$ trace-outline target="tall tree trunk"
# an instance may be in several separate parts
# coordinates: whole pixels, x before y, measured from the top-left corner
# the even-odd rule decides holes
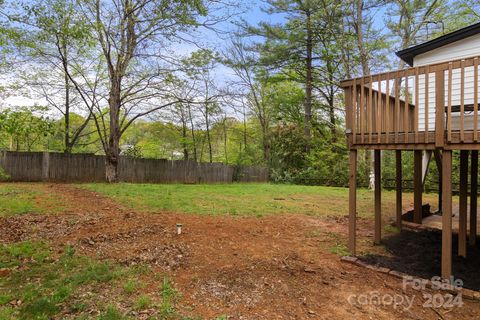
[[[262,139],[263,153],[263,157],[265,162],[269,167],[270,165],[270,144],[268,136],[267,128],[264,126],[262,126]]]
[[[112,86],[109,95],[109,103],[110,129],[106,153],[106,176],[107,182],[112,183],[118,182],[118,166],[120,150],[119,145],[120,136],[119,117],[121,101],[120,97],[121,89],[121,79],[117,76],[112,76],[111,83]]]
[[[369,61],[368,53],[366,48],[365,43],[363,28],[364,20],[363,16],[364,2],[363,0],[356,0],[356,16],[355,31],[357,35],[357,44],[360,56],[360,61],[362,68],[363,76],[366,76],[370,74]]]
[[[246,115],[245,106],[243,106],[243,134],[244,146],[244,150],[248,149],[247,148],[247,128]]]
[[[329,100],[329,107],[328,111],[329,115],[331,130],[331,136],[332,134],[331,140],[332,142],[336,142],[337,141],[336,130],[336,121],[335,110],[333,104],[333,99],[331,100]]]
[[[228,162],[227,144],[227,131],[226,122],[227,118],[225,113],[223,124],[224,134],[224,146],[225,160],[225,164],[229,163]]]
[[[213,162],[212,149],[210,133],[209,117],[208,114],[209,113],[208,108],[208,104],[206,104],[205,107],[205,113],[206,129],[207,139],[209,154],[209,162],[211,163]]]
[[[193,147],[193,153],[194,161],[197,162],[198,162],[197,153],[197,149],[195,132],[192,114],[191,113],[191,109],[190,104],[187,104],[189,120],[190,120],[191,132],[192,141]]]
[[[332,135],[331,139],[332,143],[337,141],[336,130],[336,123],[335,108],[334,104],[335,100],[335,90],[333,86],[334,85],[330,85],[328,88],[328,111],[330,123],[331,136]],[[333,72],[329,72],[330,76],[329,77],[329,82],[332,84],[334,83]],[[332,70],[330,61],[328,64],[330,70]]]
[[[355,22],[355,30],[357,37],[357,45],[360,55],[360,61],[362,68],[362,75],[367,77],[370,73],[368,52],[366,48],[363,29],[364,25],[364,19],[363,15],[364,5],[364,0],[356,0],[355,5],[356,5]],[[366,162],[365,170],[365,174],[368,180],[371,177],[374,171],[374,166],[373,159],[372,155],[373,151],[365,151],[365,164]]]
[[[183,119],[182,122],[182,141],[183,146],[184,160],[188,160],[189,158],[189,152],[188,150],[186,138],[187,138],[187,126],[185,121]]]
[[[307,30],[306,49],[306,56],[305,60],[306,74],[305,89],[304,112],[304,134],[307,141],[307,152],[310,148],[311,128],[311,123],[312,101],[313,79],[312,72],[313,50],[313,35],[311,23],[311,13],[309,9],[306,12],[307,17],[306,26]]]
[[[64,139],[64,153],[71,153],[72,149],[72,145],[70,141],[70,85],[67,66],[68,66],[68,54],[67,50],[66,41],[62,41],[63,58],[65,63],[63,64],[65,69],[64,72],[65,99],[64,123],[65,136]]]

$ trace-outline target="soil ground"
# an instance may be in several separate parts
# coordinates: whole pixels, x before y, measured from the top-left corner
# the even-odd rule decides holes
[[[126,265],[148,263],[159,273],[168,275],[182,295],[179,307],[183,314],[211,319],[221,314],[231,319],[480,319],[480,302],[465,300],[462,307],[432,309],[423,305],[427,301],[423,294],[435,292],[427,290],[422,292],[403,288],[402,280],[364,268],[340,262],[340,255],[331,252],[345,242],[347,232],[347,217],[312,217],[304,215],[271,215],[264,217],[242,217],[210,216],[164,212],[154,213],[140,213],[124,207],[96,193],[65,184],[35,185],[48,189],[48,193],[62,199],[64,206],[62,212],[50,215],[26,214],[0,218],[0,242],[7,243],[29,240],[44,240],[60,252],[66,244],[72,245],[78,252],[100,259],[111,259]],[[407,246],[402,251],[398,235],[386,239],[385,247],[371,247],[373,224],[371,220],[361,219],[358,224],[360,250],[371,253],[366,259],[396,267],[407,265],[400,271],[410,271],[422,276],[428,276],[437,270],[421,270],[415,263],[437,264],[437,258],[426,263],[420,254],[408,258],[411,247]],[[411,308],[381,304],[365,304],[351,295],[371,294],[415,297]],[[438,240],[405,233],[411,244],[421,239],[414,249],[427,248]],[[175,223],[183,223],[182,235],[176,235]],[[157,285],[154,278],[144,289]],[[43,201],[40,196],[37,201],[41,206]]]

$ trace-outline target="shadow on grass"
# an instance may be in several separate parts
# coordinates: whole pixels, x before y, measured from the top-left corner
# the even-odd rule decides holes
[[[359,257],[362,261],[396,270],[410,275],[427,279],[440,275],[441,271],[441,231],[418,231],[405,230],[397,234],[386,236],[382,242],[390,256],[374,254],[369,254]],[[479,275],[480,257],[480,243],[477,238],[477,247],[472,247],[468,246],[467,258],[458,257],[458,237],[455,233],[452,239],[453,273],[455,277],[462,280],[465,288],[476,290],[480,290],[480,279]]]

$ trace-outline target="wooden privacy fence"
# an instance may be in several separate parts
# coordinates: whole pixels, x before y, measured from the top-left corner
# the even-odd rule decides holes
[[[268,182],[268,171],[267,167],[251,166],[233,166],[220,163],[197,163],[193,161],[154,159],[144,159],[125,157],[120,157],[119,164],[119,180],[123,182],[146,183],[230,183],[235,181],[244,182]],[[0,155],[0,165],[10,177],[10,181],[28,181],[33,182],[38,181],[61,182],[105,182],[105,157],[89,154],[72,154],[41,152],[8,152],[2,151]]]

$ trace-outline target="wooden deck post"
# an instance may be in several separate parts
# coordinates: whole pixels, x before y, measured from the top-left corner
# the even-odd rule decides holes
[[[442,161],[441,154],[439,149],[436,149],[434,152],[434,157],[436,162],[439,179],[438,184],[439,191],[438,192],[438,211],[441,212],[442,212],[442,165]]]
[[[374,244],[380,244],[381,240],[381,230],[382,226],[381,215],[381,150],[375,150],[374,153],[374,196],[375,218]]]
[[[442,246],[441,269],[441,276],[445,279],[450,279],[452,272],[452,187],[451,183],[452,173],[452,150],[444,150],[442,154],[442,190],[443,195],[442,200],[442,208],[443,212],[442,217]]]
[[[468,179],[468,162],[469,150],[460,150],[460,175],[459,198],[459,221],[458,244],[458,255],[466,258],[467,252],[467,243],[466,245],[467,237],[467,207]]]
[[[477,234],[477,213],[478,179],[478,150],[474,150],[471,154],[471,180],[470,203],[470,227],[469,242],[470,246],[475,246],[476,242]]]
[[[422,176],[422,150],[415,150],[414,153],[414,217],[413,222],[418,224],[422,224],[422,193],[423,189]]]
[[[352,149],[349,153],[349,250],[352,255],[356,255],[356,194],[357,162],[357,150]]]
[[[396,150],[396,223],[397,227],[401,230],[402,226],[402,155],[401,150]]]

